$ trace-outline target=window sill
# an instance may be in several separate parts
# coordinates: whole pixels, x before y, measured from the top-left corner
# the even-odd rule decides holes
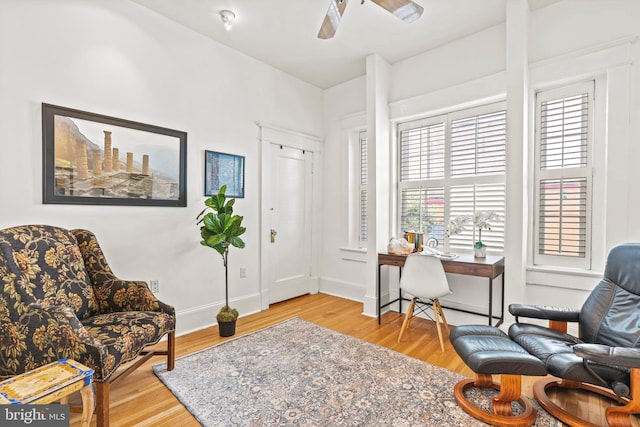
[[[526,281],[527,285],[547,286],[551,287],[591,291],[603,277],[603,272],[579,269],[573,269],[548,266],[528,266],[526,272]]]
[[[367,251],[366,249],[362,248],[341,247],[339,249],[342,259],[346,260],[359,262],[366,263]]]

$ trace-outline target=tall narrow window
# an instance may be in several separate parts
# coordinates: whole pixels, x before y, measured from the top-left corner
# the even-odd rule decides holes
[[[443,183],[445,164],[445,124],[437,121],[433,123],[416,123],[416,127],[406,126],[401,126],[400,137],[400,174],[401,188],[400,192],[401,226],[401,232],[412,231],[424,233],[429,237],[434,237],[442,241],[444,233],[444,187]]]
[[[536,250],[533,261],[537,264],[541,264],[590,268],[591,181],[592,173],[591,151],[594,83],[588,82],[537,93],[536,98],[536,201],[537,205],[536,226]]]
[[[366,131],[361,131],[358,136],[359,142],[359,222],[359,237],[360,247],[365,246],[368,237],[367,222],[367,143]]]
[[[491,225],[491,230],[483,230],[482,240],[493,251],[502,251],[504,247],[504,227],[506,116],[503,103],[450,113],[446,115],[405,123],[399,125],[399,187],[400,231],[416,231],[437,239],[442,243],[448,238],[447,246],[452,250],[469,251],[479,237],[470,219],[462,229],[453,234],[448,232],[449,221],[455,218],[472,218],[474,213],[480,211],[488,212],[493,211],[499,216]]]

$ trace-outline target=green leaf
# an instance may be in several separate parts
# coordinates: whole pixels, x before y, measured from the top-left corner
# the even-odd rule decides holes
[[[238,228],[239,224],[239,219],[238,215],[233,217],[229,217],[227,222],[225,224],[225,233],[226,233],[231,236],[235,234],[234,230]]]
[[[224,229],[224,225],[221,222],[221,218],[213,213],[208,213],[204,218],[203,222],[205,227],[210,230],[216,233],[222,233]]]
[[[210,247],[215,247],[226,241],[224,234],[213,234],[206,239],[206,244]]]
[[[239,248],[244,248],[245,246],[245,244],[243,240],[238,237],[232,237],[230,238],[229,239],[229,243],[230,242],[232,246]]]
[[[228,229],[231,218],[228,214],[219,214],[218,217],[220,224],[219,223],[220,228],[220,232],[224,232]]]

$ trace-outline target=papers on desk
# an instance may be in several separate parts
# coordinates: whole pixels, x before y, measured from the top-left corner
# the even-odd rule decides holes
[[[458,256],[457,254],[448,252],[443,252],[438,250],[434,248],[426,247],[424,247],[422,253],[426,255],[429,255],[437,257],[437,258],[449,260],[457,258]]]

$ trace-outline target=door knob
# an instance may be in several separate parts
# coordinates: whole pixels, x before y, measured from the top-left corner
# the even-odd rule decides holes
[[[270,237],[271,243],[275,243],[275,238],[277,234],[276,230],[272,228],[270,231]]]

